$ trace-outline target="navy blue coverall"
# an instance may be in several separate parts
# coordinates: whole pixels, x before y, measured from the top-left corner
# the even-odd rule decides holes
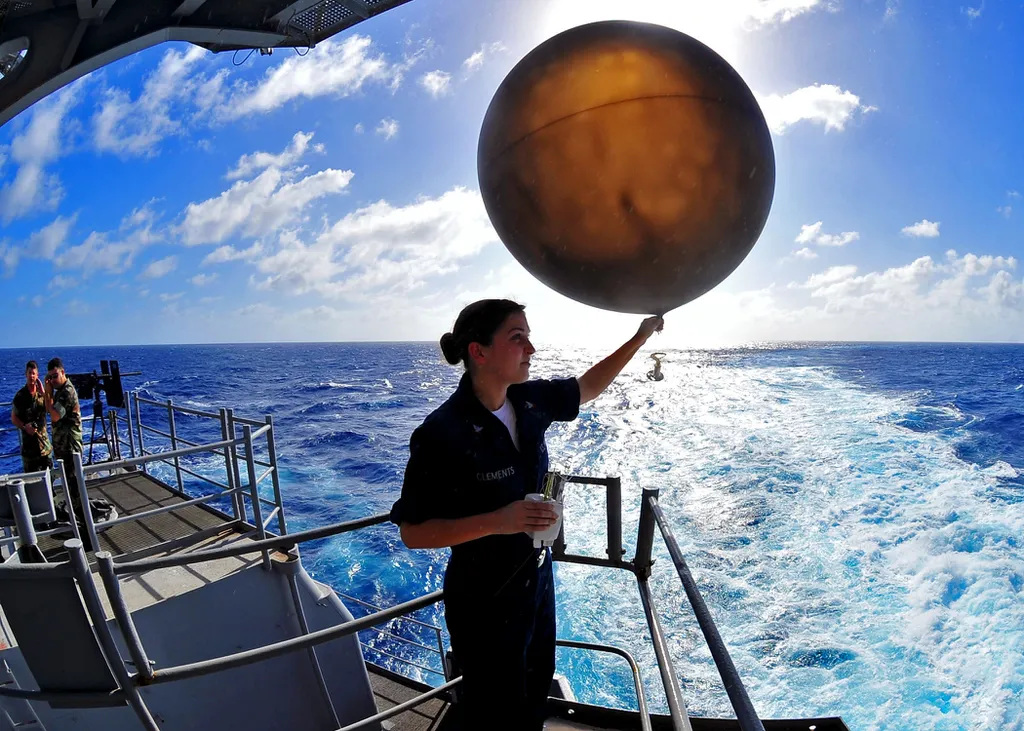
[[[479,729],[538,730],[542,727],[544,706],[555,668],[555,604],[550,549],[534,549],[532,540],[525,532],[511,535],[490,535],[453,547],[444,580],[446,620],[456,661],[464,676],[459,688],[459,713],[466,731]],[[400,499],[392,506],[391,521],[418,524],[431,519],[452,519],[492,512],[541,489],[542,478],[549,466],[544,433],[553,421],[572,421],[579,414],[580,394],[577,379],[536,380],[510,386],[505,394],[515,410],[520,450],[516,450],[506,426],[479,402],[467,373],[454,394],[414,431]]]

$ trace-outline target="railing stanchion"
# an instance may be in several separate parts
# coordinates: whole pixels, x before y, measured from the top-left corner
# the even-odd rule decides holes
[[[259,497],[251,426],[244,424],[243,428],[245,456],[254,520],[259,541],[266,538],[266,532],[263,525],[262,514]],[[268,549],[261,549],[264,569],[271,570],[271,564]]]
[[[144,431],[141,410],[141,401],[137,392],[135,393],[136,414],[137,417],[136,422],[140,457],[145,455],[144,438],[143,433]],[[148,464],[144,463],[142,465],[143,473],[148,474]]]
[[[225,446],[224,451],[226,478],[226,483],[232,491],[231,500],[235,519],[244,523],[244,508],[241,503],[242,499],[237,490],[239,484],[235,479],[235,471],[232,464],[231,454],[234,450],[234,446]],[[225,441],[235,438],[230,432],[227,409],[220,408],[220,419],[222,440]]]
[[[177,443],[176,430],[172,400],[168,399],[166,402],[169,424],[169,431],[172,451],[177,451],[178,448]],[[183,485],[183,481],[180,467],[179,456],[174,456],[174,465],[176,476],[177,487],[179,492],[184,492]]]
[[[622,547],[621,500],[621,480],[618,476],[609,479],[607,486],[606,497],[607,502],[606,509],[607,516],[608,546],[607,551],[609,560],[617,562],[621,561],[624,554]]]
[[[136,457],[134,429],[131,404],[132,394],[133,393],[129,392],[126,395],[127,400],[125,406],[126,419],[128,438],[130,453],[132,458]]]
[[[110,442],[108,448],[112,462],[121,459],[119,436],[117,424],[117,413],[114,409],[110,409],[108,413],[110,422]]]
[[[82,454],[78,452],[72,453],[74,468],[80,500],[83,521],[86,529],[86,536],[89,542],[88,551],[94,552],[100,549],[90,505],[85,475],[83,465]]]
[[[233,473],[235,485],[240,488],[241,486],[241,477],[236,448],[233,444],[229,449],[231,468]],[[236,427],[233,413],[233,409],[227,407],[226,411],[229,434],[229,438],[233,440],[236,438]],[[239,491],[238,496],[238,501],[240,513],[240,517],[243,523],[247,523],[248,518],[243,497]]]
[[[645,579],[650,576],[653,563],[652,558],[653,541],[655,529],[655,520],[650,503],[650,498],[658,499],[660,492],[657,488],[644,488],[642,492],[642,499],[635,558],[634,559],[634,569],[640,579]]]
[[[278,510],[277,516],[280,534],[285,535],[287,531],[284,514],[284,509],[279,477],[279,472],[273,423],[273,419],[271,415],[266,415],[266,422],[269,427],[266,434],[268,451],[268,461],[272,470],[271,477],[274,493],[276,506]]]

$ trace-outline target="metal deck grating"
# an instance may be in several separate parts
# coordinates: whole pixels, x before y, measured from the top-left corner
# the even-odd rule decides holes
[[[391,731],[437,731],[442,728],[441,724],[448,706],[448,702],[434,698],[408,711],[401,713],[382,723],[382,728]],[[383,711],[409,700],[422,693],[426,686],[417,689],[396,682],[375,669],[373,665],[368,664],[367,669],[378,710]]]
[[[115,555],[137,553],[162,544],[193,536],[202,536],[204,532],[226,525],[228,520],[203,505],[191,505],[158,515],[116,525],[99,533],[100,550],[108,551]],[[120,517],[186,501],[186,499],[153,477],[140,472],[134,472],[88,481],[90,498],[102,498],[114,505]],[[39,542],[44,555],[49,559],[63,554],[63,542],[69,535],[42,537]]]

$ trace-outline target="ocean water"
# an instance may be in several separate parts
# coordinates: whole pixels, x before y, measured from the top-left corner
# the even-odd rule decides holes
[[[1020,346],[819,344],[668,353],[662,383],[645,379],[651,361],[639,356],[575,422],[553,425],[547,436],[554,467],[570,473],[622,477],[625,546],[633,552],[641,487],[659,487],[662,505],[757,709],[764,718],[840,714],[852,729],[1024,729],[1024,347]],[[443,363],[434,344],[280,344],[274,345],[72,348],[59,351],[71,371],[97,370],[102,357],[144,374],[126,382],[148,396],[199,408],[233,407],[242,416],[274,415],[290,531],[387,511],[399,493],[410,432],[453,391],[460,372]],[[407,551],[391,524],[309,545],[302,552],[309,572],[347,594],[384,607],[441,587],[447,551]],[[627,573],[557,564],[559,636],[623,646],[638,658],[651,707],[666,707],[635,584]],[[731,715],[728,701],[660,537],[652,583],[691,714]],[[621,661],[560,649],[557,661],[581,700],[634,708],[631,678]],[[570,551],[602,556],[604,547],[604,496],[579,486],[566,495],[566,530]],[[367,657],[436,684],[440,677],[397,663],[377,649],[437,668],[436,658],[369,631]],[[533,376],[578,375],[603,354],[581,350],[541,351],[536,355]],[[0,401],[14,394],[26,358],[45,360],[57,351],[0,350]],[[182,436],[212,440],[219,436],[202,420],[178,417]],[[393,625],[394,632],[431,644],[421,628]],[[192,468],[217,477],[218,460],[197,458]],[[443,613],[424,609],[417,617],[443,626]],[[144,410],[145,422],[161,427],[159,409]],[[0,453],[11,450],[10,434],[2,434]]]

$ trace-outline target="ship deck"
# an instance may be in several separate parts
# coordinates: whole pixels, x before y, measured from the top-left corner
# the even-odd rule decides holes
[[[201,504],[192,504],[160,514],[112,526],[98,533],[99,547],[125,560],[174,555],[257,539],[254,528],[238,524],[231,516]],[[227,578],[229,584],[261,560],[259,553],[151,571],[121,578],[121,591],[130,612],[140,614],[166,600],[172,600]],[[135,471],[89,479],[89,497],[109,500],[121,517],[186,502],[190,497],[143,472]],[[546,731],[570,731],[584,729],[621,729],[640,728],[635,713],[578,704],[551,699],[553,716],[545,722]],[[381,723],[383,731],[455,731],[459,726],[456,709],[443,699],[430,699]],[[384,711],[430,690],[429,686],[368,662],[366,666],[377,710]],[[805,731],[809,727],[824,731],[847,731],[840,718],[790,720],[763,720],[765,731]],[[693,731],[732,731],[740,728],[734,719],[690,718]],[[42,537],[38,543],[49,561],[62,560],[62,538]],[[667,715],[651,714],[653,731],[668,731],[673,727]],[[283,552],[271,552],[271,561],[289,561],[289,555]],[[114,616],[101,587],[99,593],[108,618]],[[94,573],[94,580],[100,585],[99,576]]]
[[[227,515],[201,504],[192,504],[154,516],[115,525],[98,533],[100,549],[127,559],[173,555],[188,551],[203,550],[256,538],[251,528],[240,527]],[[259,553],[249,556],[221,559],[155,571],[122,579],[122,592],[130,611],[134,612],[213,582],[254,565],[260,561]],[[137,514],[191,499],[148,474],[138,471],[107,476],[87,481],[90,499],[101,498],[110,502],[121,516]],[[367,668],[378,709],[383,711],[417,696],[430,688],[367,662]],[[443,700],[431,699],[386,721],[382,726],[389,731],[435,731],[440,728],[449,704]],[[49,561],[60,561],[65,552],[61,544],[68,536],[39,538],[40,548]],[[98,576],[93,573],[108,619],[113,616]],[[271,555],[272,560],[286,560],[286,554],[278,552]]]

